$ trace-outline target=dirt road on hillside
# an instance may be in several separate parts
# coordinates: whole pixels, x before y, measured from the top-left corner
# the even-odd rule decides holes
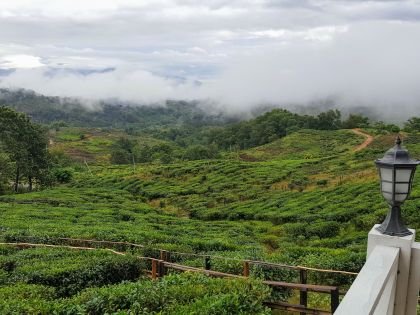
[[[373,136],[362,131],[358,128],[351,129],[355,134],[363,136],[366,138],[364,142],[353,149],[354,152],[357,152],[365,148],[370,144],[371,144],[374,138],[373,137]]]

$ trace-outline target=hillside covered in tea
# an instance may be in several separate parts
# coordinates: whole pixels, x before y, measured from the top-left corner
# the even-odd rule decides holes
[[[258,280],[264,278],[295,282],[296,273],[255,268],[251,270],[253,281],[216,279],[198,275],[175,274],[154,282],[145,277],[146,265],[135,256],[159,257],[160,250],[169,251],[174,262],[194,267],[203,267],[203,256],[211,256],[211,270],[241,274],[244,260],[264,261],[289,265],[358,272],[365,260],[367,232],[384,218],[388,207],[379,192],[378,178],[373,161],[391,147],[399,127],[381,122],[372,122],[360,114],[342,118],[339,111],[333,110],[312,116],[276,109],[247,120],[208,116],[205,111],[185,122],[183,112],[195,107],[188,104],[175,110],[171,106],[149,110],[159,123],[152,128],[139,120],[125,125],[116,114],[115,126],[100,118],[98,122],[80,123],[87,117],[83,112],[67,121],[65,115],[59,115],[57,120],[31,112],[32,122],[42,122],[36,129],[47,144],[47,166],[40,181],[34,180],[32,191],[28,191],[28,178],[23,171],[19,175],[18,193],[12,192],[20,156],[13,157],[6,141],[1,137],[1,156],[0,237],[2,243],[27,243],[68,245],[65,239],[93,240],[134,243],[143,246],[124,250],[128,255],[118,255],[106,250],[78,250],[66,248],[40,248],[0,245],[0,292],[5,298],[0,301],[0,313],[5,314],[23,313],[64,314],[140,313],[185,314],[202,310],[204,314],[220,314],[226,308],[229,313],[263,314],[268,312],[261,302],[274,298],[292,301],[297,297],[289,290],[272,291]],[[403,214],[408,226],[420,230],[420,191],[416,177],[411,198],[404,204]],[[401,132],[405,144],[414,158],[420,155],[420,136],[416,118],[412,118]],[[341,275],[325,275],[309,272],[308,283],[348,286],[354,277]],[[327,304],[326,299],[315,294],[311,303],[316,306]],[[117,106],[116,111],[132,115],[132,111],[146,110]],[[28,110],[15,99],[8,108]]]

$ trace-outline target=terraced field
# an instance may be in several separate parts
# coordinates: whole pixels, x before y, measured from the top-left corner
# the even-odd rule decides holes
[[[349,130],[331,131],[303,130],[266,145],[248,150],[225,153],[219,160],[177,161],[171,164],[151,163],[117,166],[109,164],[109,146],[122,132],[96,133],[86,129],[73,129],[54,135],[52,147],[67,152],[76,148],[84,153],[73,157],[77,160],[85,154],[93,157],[89,162],[90,172],[83,163],[74,166],[74,178],[70,183],[31,193],[0,196],[0,236],[3,241],[31,240],[44,241],[52,237],[66,237],[131,242],[146,245],[139,254],[149,254],[160,249],[182,252],[207,254],[230,258],[262,260],[274,262],[357,272],[364,262],[366,238],[369,229],[384,218],[387,208],[378,191],[378,181],[373,162],[374,158],[381,156],[393,143],[393,135],[378,135],[368,147],[357,152],[353,149],[365,140]],[[34,249],[16,250],[0,246],[0,288],[8,298],[29,290],[32,298],[49,310],[56,298],[72,298],[86,287],[102,286],[141,276],[130,258],[112,258],[109,253],[98,254]],[[418,176],[416,176],[413,193],[402,209],[409,226],[420,230],[420,189]],[[110,270],[116,265],[135,269],[128,274],[123,274],[114,279],[103,277],[100,283],[91,282],[89,274],[101,275],[102,269],[93,271],[90,262],[106,266],[109,260]],[[220,259],[214,262],[213,268],[220,271],[237,272],[242,268],[240,261]],[[419,134],[407,134],[404,141],[414,157],[420,156]],[[67,287],[60,284],[64,276],[74,272],[85,276]],[[345,285],[347,280],[342,278],[320,279],[315,276],[310,280]],[[102,297],[109,292],[87,291],[75,299],[87,300],[97,293]],[[192,266],[202,265],[202,261],[191,258],[183,258],[182,262]],[[116,292],[134,289],[127,285],[114,284]],[[211,280],[193,279],[199,282]],[[183,279],[174,279],[174,284]]]

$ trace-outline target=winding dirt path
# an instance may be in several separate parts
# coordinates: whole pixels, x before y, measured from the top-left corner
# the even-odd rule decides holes
[[[370,144],[371,144],[374,138],[373,136],[364,132],[359,129],[361,128],[355,128],[351,130],[358,135],[363,136],[366,138],[364,142],[353,149],[354,152],[357,152],[365,148]]]

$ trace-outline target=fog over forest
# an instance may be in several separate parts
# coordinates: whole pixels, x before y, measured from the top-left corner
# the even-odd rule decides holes
[[[246,112],[262,104],[272,104],[293,109],[297,105],[308,105],[326,102],[342,109],[368,107],[381,118],[397,120],[420,114],[420,61],[420,4],[413,1],[245,1],[212,1],[206,6],[197,1],[113,1],[102,1],[92,6],[81,1],[62,1],[47,6],[43,0],[14,3],[3,2],[0,9],[0,86],[8,88],[27,88],[46,95],[72,96],[90,100],[115,98],[143,104],[161,102],[167,99],[200,100],[215,104],[229,112]]]

